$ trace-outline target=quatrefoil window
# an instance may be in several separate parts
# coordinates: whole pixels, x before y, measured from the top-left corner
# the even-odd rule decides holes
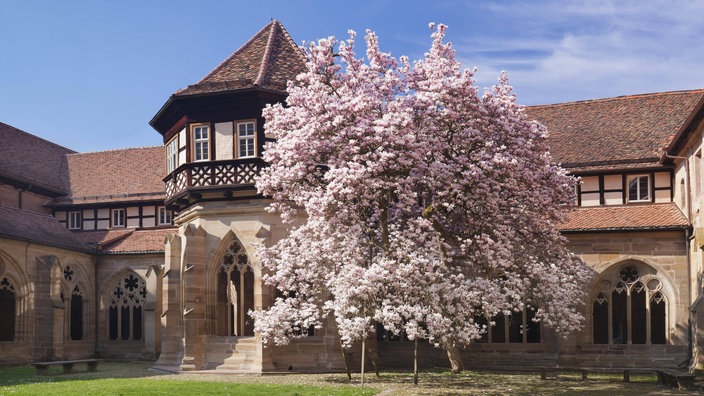
[[[627,283],[634,283],[640,276],[639,270],[633,266],[626,266],[621,268],[619,272],[619,279]]]

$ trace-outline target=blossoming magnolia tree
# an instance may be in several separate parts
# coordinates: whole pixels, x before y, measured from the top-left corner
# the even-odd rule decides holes
[[[573,179],[550,161],[544,127],[528,118],[517,103],[504,74],[494,88],[479,96],[470,70],[462,70],[450,43],[443,43],[446,27],[431,25],[433,44],[424,59],[412,63],[404,56],[398,60],[379,50],[377,35],[366,32],[366,60],[354,54],[355,32],[343,43],[330,38],[309,44],[307,70],[288,86],[287,105],[268,106],[264,111],[266,130],[278,139],[267,146],[263,158],[271,164],[256,181],[260,192],[274,199],[270,207],[293,225],[289,236],[261,251],[269,282],[284,294],[270,308],[252,313],[264,341],[283,344],[309,326],[321,327],[325,317],[334,316],[344,347],[374,332],[376,323],[397,334],[403,331],[410,339],[426,339],[447,351],[454,371],[463,369],[459,351],[488,330],[474,319],[531,308],[536,320],[562,333],[578,328],[582,319],[577,306],[583,295],[581,283],[589,279],[588,269],[566,250],[566,241],[555,228],[573,202]],[[293,224],[300,209],[308,216],[303,224]]]

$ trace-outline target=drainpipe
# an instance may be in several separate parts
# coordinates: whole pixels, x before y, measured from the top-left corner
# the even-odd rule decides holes
[[[664,149],[663,154],[665,158],[683,160],[685,167],[685,191],[687,202],[687,218],[690,226],[685,230],[685,234],[687,243],[687,267],[689,284],[692,285],[692,268],[690,243],[694,236],[692,230],[693,219],[692,218],[692,203],[691,190],[690,171],[688,158],[686,157],[670,155]],[[697,363],[693,361],[694,357],[693,351],[694,345],[694,341],[693,326],[691,314],[688,317],[688,342],[689,344],[687,361],[689,362],[688,367],[693,368]],[[689,306],[701,296],[701,287],[697,282],[697,297],[693,299],[690,298]]]
[[[98,350],[99,346],[99,338],[98,340],[99,332],[99,308],[98,281],[98,269],[100,265],[100,261],[102,253],[103,246],[101,242],[98,242],[96,247],[97,253],[96,262],[94,270],[94,340],[94,356],[97,355]]]

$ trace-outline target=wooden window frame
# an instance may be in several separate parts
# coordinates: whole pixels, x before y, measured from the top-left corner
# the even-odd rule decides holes
[[[81,230],[82,228],[82,211],[70,211],[68,212],[67,213],[67,226],[69,230]],[[78,224],[74,224],[74,219],[77,223]],[[76,219],[75,217],[77,217],[77,221]]]
[[[652,202],[653,195],[652,191],[652,185],[651,174],[633,174],[631,175],[626,175],[625,195],[628,203],[639,203]],[[646,178],[647,182],[646,193],[647,191],[647,198],[643,199],[632,200],[630,196],[630,185],[633,180],[638,180],[642,178]],[[638,181],[638,192],[641,193],[640,184]]]
[[[245,120],[241,120],[235,121],[234,136],[234,150],[236,154],[236,158],[257,158],[258,156],[257,122],[256,119],[247,119]],[[248,140],[252,138],[253,144],[253,151],[252,155],[242,155],[240,151],[240,140]],[[253,127],[253,132],[251,136],[247,135],[241,138],[240,135],[240,125],[247,125],[252,123]]]
[[[111,228],[124,228],[126,227],[127,219],[126,209],[124,208],[113,208],[115,209],[111,209]],[[122,224],[117,224],[116,217],[115,218],[116,213],[118,213],[121,212],[122,214],[121,218],[122,222]]]
[[[167,174],[170,174],[177,169],[179,165],[178,161],[179,151],[179,147],[178,134],[166,144],[166,164]],[[169,151],[173,149],[172,153]]]
[[[190,127],[191,155],[191,162],[202,162],[211,160],[212,138],[212,128],[210,124],[204,123],[200,123],[198,124],[192,124]],[[207,132],[207,138],[196,139],[196,131],[202,128],[205,128]],[[207,144],[204,151],[202,147],[202,143]],[[197,158],[197,155],[201,155],[203,158]]]
[[[165,206],[159,206],[157,209],[157,225],[160,226],[172,225],[173,223],[173,212],[169,210],[167,210]],[[162,217],[166,217],[168,218],[168,222],[162,222]],[[164,212],[164,216],[162,216],[162,211]]]

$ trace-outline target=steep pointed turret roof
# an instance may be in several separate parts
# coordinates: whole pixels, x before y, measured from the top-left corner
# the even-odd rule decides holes
[[[175,93],[174,96],[220,92],[254,87],[258,87],[285,91],[287,81],[295,79],[297,75],[305,70],[305,55],[278,20],[272,20],[240,48],[197,83]]]

